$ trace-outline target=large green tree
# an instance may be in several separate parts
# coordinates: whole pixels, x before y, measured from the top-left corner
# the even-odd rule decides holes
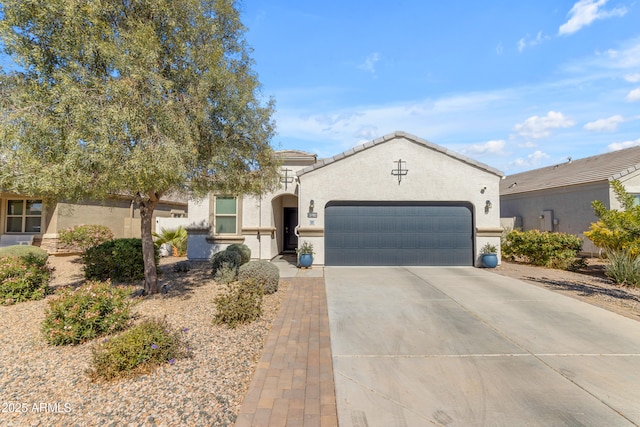
[[[272,119],[273,101],[260,99],[260,88],[235,2],[231,0],[4,0],[0,6],[0,36],[5,52],[14,58],[20,71],[0,74],[0,188],[53,200],[106,199],[115,195],[130,197],[139,206],[145,265],[145,292],[158,293],[156,266],[153,259],[152,214],[163,196],[176,192],[202,196],[212,190],[232,194],[261,192],[273,186],[277,178],[276,161],[269,143],[274,131]]]

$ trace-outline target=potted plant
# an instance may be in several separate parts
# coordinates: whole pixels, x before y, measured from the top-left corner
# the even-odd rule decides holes
[[[494,268],[498,265],[498,261],[497,254],[498,250],[496,246],[488,243],[482,247],[480,252],[481,254],[481,263],[483,267],[488,268]]]
[[[312,265],[313,261],[313,244],[305,241],[300,247],[296,249],[298,256],[298,262],[300,266],[304,268],[308,268]]]

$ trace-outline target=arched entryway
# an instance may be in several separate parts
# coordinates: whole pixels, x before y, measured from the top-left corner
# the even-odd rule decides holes
[[[276,247],[274,253],[293,253],[297,247],[297,235],[295,234],[298,223],[298,197],[290,194],[284,194],[272,199],[273,226],[276,230]]]

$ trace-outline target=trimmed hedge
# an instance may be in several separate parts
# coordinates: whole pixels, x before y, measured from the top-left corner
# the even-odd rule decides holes
[[[105,242],[96,246],[87,249],[81,258],[84,264],[85,278],[92,279],[105,280],[110,279],[114,281],[121,282],[139,280],[144,279],[144,263],[141,239],[133,238],[122,238]],[[159,260],[159,256],[157,248],[155,248],[155,261],[157,267]]]
[[[538,230],[523,231],[513,230],[507,234],[505,241],[502,245],[502,254],[506,259],[522,261],[535,265],[561,269],[573,269],[577,268],[582,260],[576,257],[582,248],[582,240],[574,235],[564,233],[550,232],[542,232]]]
[[[59,240],[63,243],[78,248],[82,252],[89,248],[113,239],[114,237],[113,233],[109,227],[102,225],[83,225],[85,224],[68,228],[68,229],[59,231]]]
[[[40,248],[40,247],[29,245],[13,245],[0,248],[0,257],[10,256],[23,258],[28,257],[33,257],[40,265],[45,265],[49,255],[46,250]]]
[[[274,293],[278,290],[279,274],[279,269],[271,262],[264,260],[259,260],[255,261],[251,261],[248,263],[241,266],[238,271],[238,281],[254,280],[262,286],[264,294],[270,294]]]
[[[242,258],[240,252],[225,250],[220,252],[215,253],[211,258],[212,274],[214,278],[223,276],[228,279],[222,283],[227,283],[234,280],[237,275],[238,269],[241,264]]]
[[[247,245],[243,244],[232,244],[227,247],[226,251],[231,251],[238,252],[241,256],[241,264],[239,265],[243,265],[249,262],[251,258],[251,251],[249,247]]]

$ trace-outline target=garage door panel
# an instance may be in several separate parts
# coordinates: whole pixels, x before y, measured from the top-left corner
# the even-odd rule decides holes
[[[430,203],[402,204],[366,202],[354,202],[354,204],[329,204],[325,210],[325,265],[472,265],[473,252],[472,219],[471,207],[467,205],[442,205]]]

